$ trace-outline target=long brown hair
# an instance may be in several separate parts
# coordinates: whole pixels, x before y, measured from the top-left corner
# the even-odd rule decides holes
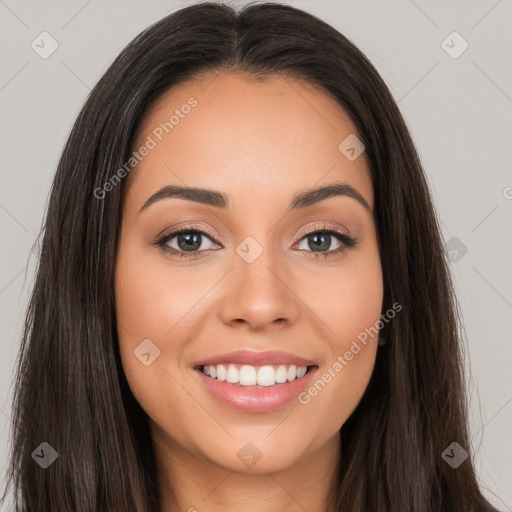
[[[147,28],[122,51],[91,92],[75,123],[63,151],[52,186],[44,228],[37,275],[26,318],[16,376],[12,426],[13,445],[9,474],[18,511],[160,511],[160,501],[153,449],[148,429],[148,418],[129,390],[120,362],[115,314],[114,265],[119,231],[124,180],[100,199],[95,194],[129,158],[136,131],[146,110],[162,92],[203,72],[238,71],[261,78],[274,74],[315,84],[334,98],[349,115],[362,138],[374,188],[376,222],[384,283],[384,311],[397,301],[404,309],[380,331],[387,344],[379,348],[372,379],[358,407],[340,430],[343,452],[333,491],[336,510],[356,512],[484,512],[492,509],[479,490],[471,456],[461,356],[461,327],[439,226],[422,167],[403,119],[388,88],[367,58],[344,36],[323,21],[296,8],[272,2],[250,4],[239,10],[217,3],[200,3],[181,9]],[[45,470],[35,463],[32,454],[45,441],[58,453],[58,459]],[[468,458],[455,470],[441,456],[453,441],[470,453]]]

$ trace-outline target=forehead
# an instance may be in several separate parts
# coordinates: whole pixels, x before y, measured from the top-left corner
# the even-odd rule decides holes
[[[221,190],[234,199],[234,207],[244,201],[287,202],[298,190],[342,180],[358,189],[372,207],[373,203],[372,185],[364,155],[350,162],[337,146],[349,136],[357,135],[357,131],[349,117],[337,102],[318,87],[302,81],[275,75],[259,81],[240,73],[210,74],[180,84],[163,93],[146,113],[140,125],[134,146],[135,151],[144,145],[152,147],[136,166],[129,177],[127,200],[141,205],[156,189],[166,185],[198,186]]]

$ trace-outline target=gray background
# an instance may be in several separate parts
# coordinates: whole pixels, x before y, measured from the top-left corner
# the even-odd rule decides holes
[[[512,450],[511,321],[512,305],[511,266],[511,223],[512,193],[511,158],[512,54],[510,0],[452,2],[295,0],[286,2],[319,16],[350,38],[369,57],[391,89],[405,117],[425,167],[443,227],[443,234],[453,260],[452,267],[467,334],[468,391],[470,395],[472,444],[476,454],[477,471],[486,495],[502,510],[512,510]],[[118,53],[139,32],[168,13],[193,2],[135,1],[108,1],[102,0],[51,2],[0,0],[0,41],[1,181],[0,202],[1,244],[0,291],[1,313],[0,376],[0,484],[8,455],[13,370],[19,346],[23,315],[33,280],[37,249],[33,246],[42,221],[51,182],[63,144],[88,93]],[[43,60],[30,45],[45,30],[60,44],[51,56]],[[457,58],[450,57],[440,44],[455,30],[469,43],[468,49]],[[460,41],[447,39],[452,52],[461,49]]]

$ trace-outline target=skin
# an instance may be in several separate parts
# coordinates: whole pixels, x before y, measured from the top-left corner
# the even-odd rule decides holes
[[[116,266],[116,295],[120,350],[124,371],[133,394],[149,416],[165,510],[174,510],[166,493],[172,485],[182,511],[260,511],[263,502],[266,512],[322,510],[341,451],[339,430],[359,402],[369,382],[378,349],[376,336],[305,406],[296,399],[276,411],[260,413],[241,412],[218,403],[202,385],[191,365],[198,360],[245,347],[259,351],[279,349],[316,361],[320,378],[347,349],[360,333],[379,321],[383,296],[382,272],[373,217],[373,188],[364,155],[350,162],[337,148],[341,141],[357,131],[347,115],[329,95],[309,84],[276,76],[258,82],[238,73],[223,73],[180,84],[162,95],[142,120],[135,147],[140,147],[155,128],[192,97],[199,102],[131,172],[126,185]],[[197,259],[178,258],[151,244],[167,230],[192,224],[213,232],[215,239],[204,236]],[[177,198],[160,199],[139,213],[147,199],[163,186],[175,184],[213,189],[229,195],[228,210]],[[299,231],[303,228],[322,231],[324,224],[342,229],[358,240],[356,246],[324,258]],[[286,212],[294,194],[340,181],[353,186],[370,206],[370,210],[348,196],[333,196],[309,207]],[[160,356],[147,367],[134,354],[135,348],[148,338],[161,350]],[[241,258],[235,249],[249,235],[264,249],[252,264]],[[249,441],[263,454],[257,463],[248,468],[236,454]],[[333,236],[324,253],[336,250],[342,243]],[[179,250],[177,235],[166,244]]]

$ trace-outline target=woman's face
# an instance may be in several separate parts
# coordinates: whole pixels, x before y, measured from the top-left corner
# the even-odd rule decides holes
[[[119,339],[123,368],[133,394],[149,416],[156,446],[171,456],[212,463],[236,472],[278,471],[304,460],[337,441],[339,430],[359,402],[371,377],[377,349],[377,337],[368,336],[365,345],[359,336],[379,321],[383,293],[382,274],[373,218],[373,192],[369,172],[352,123],[332,98],[310,85],[276,76],[259,83],[240,74],[213,74],[169,89],[144,117],[134,149],[140,161],[128,177],[116,266],[116,296]],[[298,195],[335,184],[341,185],[336,194],[315,193],[297,202]],[[201,189],[179,195],[168,194],[172,186]]]

